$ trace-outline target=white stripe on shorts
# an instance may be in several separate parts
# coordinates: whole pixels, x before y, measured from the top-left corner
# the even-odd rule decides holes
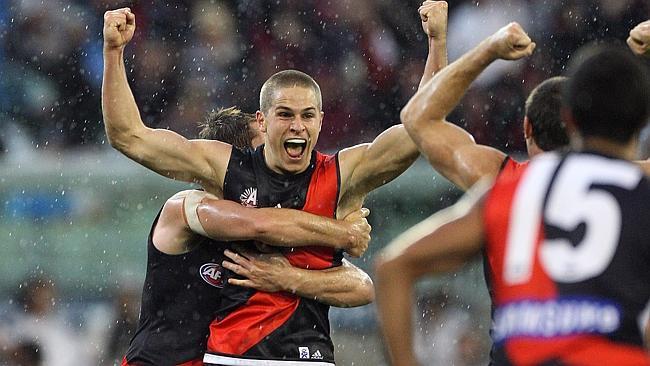
[[[204,355],[203,362],[205,363],[230,366],[336,366],[332,363],[319,361],[296,361],[274,360],[247,359],[216,355],[214,354],[207,353]]]

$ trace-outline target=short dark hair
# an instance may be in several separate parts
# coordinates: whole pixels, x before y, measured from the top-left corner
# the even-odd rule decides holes
[[[245,113],[235,107],[228,108],[219,108],[218,110],[210,112],[204,121],[199,124],[200,129],[199,137],[203,139],[208,139],[221,141],[232,145],[240,149],[253,148],[252,144],[253,134],[250,128],[250,124],[256,120],[254,114]]]
[[[645,124],[650,111],[650,84],[647,71],[637,58],[630,53],[626,48],[609,44],[593,46],[581,51],[569,68],[569,80],[564,94],[565,103],[572,113],[579,131],[583,137],[601,137],[619,143],[626,143],[637,134]]]
[[[566,126],[561,117],[562,95],[562,91],[567,79],[566,77],[553,77],[544,81],[534,88],[525,103],[525,114],[532,126],[533,138],[537,146],[544,151],[550,151],[567,146],[569,143],[569,137],[566,128]]]
[[[320,88],[317,82],[309,75],[300,71],[294,70],[284,70],[273,75],[263,83],[260,93],[260,111],[266,113],[271,107],[273,98],[273,94],[277,89],[297,86],[307,88],[311,88],[314,92],[318,109],[322,111],[322,97]]]

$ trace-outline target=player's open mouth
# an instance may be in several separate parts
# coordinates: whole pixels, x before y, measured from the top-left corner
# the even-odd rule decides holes
[[[293,138],[287,139],[284,143],[284,148],[288,155],[292,158],[297,159],[301,158],[307,146],[307,140],[300,138]]]

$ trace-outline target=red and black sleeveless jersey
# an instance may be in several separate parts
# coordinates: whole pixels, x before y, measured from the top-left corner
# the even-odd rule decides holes
[[[159,251],[154,245],[152,239],[154,229],[158,221],[159,213],[154,222],[148,238],[148,259],[138,327],[125,357],[126,365],[192,365],[199,364],[205,352],[210,323],[216,315],[220,302],[220,293],[224,283],[222,275],[223,244],[206,238],[201,239],[194,249],[182,255],[169,255]]]
[[[284,293],[265,293],[226,284],[222,294],[222,305],[217,318],[211,325],[208,346],[209,353],[204,360],[209,364],[247,364],[253,360],[320,360],[325,363],[334,361],[328,314],[329,307],[316,301]],[[278,207],[299,209],[322,216],[335,217],[340,183],[337,155],[329,156],[314,151],[308,170],[297,175],[284,175],[271,171],[264,162],[263,146],[254,151],[242,151],[233,149],[224,184],[224,198],[240,202],[244,205],[255,207]],[[312,269],[323,269],[341,265],[342,253],[326,247],[303,247],[284,250],[284,254],[294,266]],[[235,275],[226,271],[226,277]],[[230,362],[245,362],[241,363],[226,363],[225,358]]]
[[[491,288],[493,307],[493,323],[491,334],[493,339],[492,362],[496,365],[650,365],[650,359],[642,346],[642,336],[650,303],[650,183],[636,166],[628,162],[593,153],[570,153],[565,156],[548,153],[536,158],[526,168],[499,176],[484,202],[484,224],[486,232],[486,271]]]
[[[499,174],[500,176],[507,175],[515,175],[520,173],[528,164],[529,160],[521,162],[514,160],[511,156],[507,156],[504,160],[501,166]]]

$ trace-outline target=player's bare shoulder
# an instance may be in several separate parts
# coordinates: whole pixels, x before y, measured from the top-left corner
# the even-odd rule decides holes
[[[232,152],[232,145],[216,140],[197,139],[189,141],[200,155],[195,158],[204,160],[211,171],[209,173],[199,175],[210,177],[214,180],[206,181],[197,182],[209,192],[217,195],[221,195],[223,184]]]

